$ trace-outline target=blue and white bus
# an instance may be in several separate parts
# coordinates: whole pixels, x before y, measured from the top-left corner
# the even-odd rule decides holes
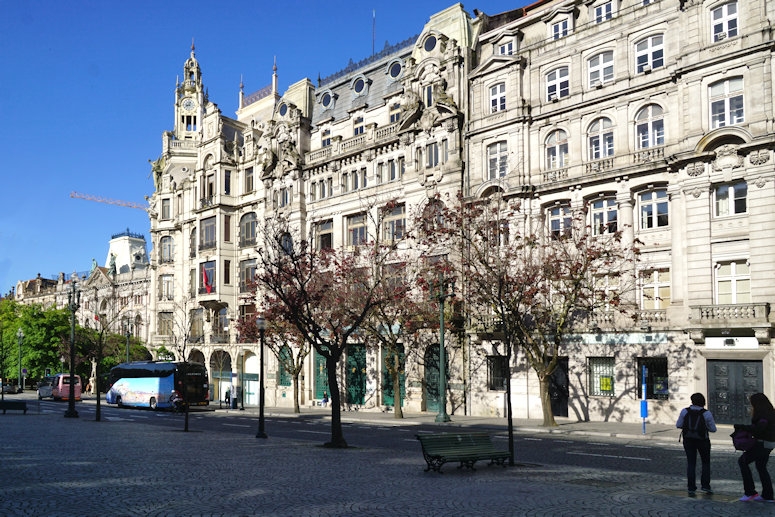
[[[145,407],[153,409],[169,408],[173,410],[173,399],[177,397],[190,406],[209,406],[209,386],[207,370],[204,365],[199,363],[143,361],[139,362],[122,363],[111,369],[108,380],[108,391],[106,395],[106,402],[121,407]]]

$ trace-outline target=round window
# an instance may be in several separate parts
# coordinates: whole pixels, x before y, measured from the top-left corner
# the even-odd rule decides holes
[[[396,62],[391,65],[389,71],[390,77],[394,79],[398,77],[401,73],[402,68],[400,63]]]
[[[287,105],[283,103],[280,107],[279,112],[281,116],[285,116],[287,113],[288,109]]]
[[[354,85],[354,89],[356,93],[362,93],[364,89],[365,85],[365,84],[364,80],[359,78],[355,81]]]
[[[324,107],[329,107],[332,99],[330,94],[329,93],[325,93],[322,97],[321,102]]]
[[[433,50],[435,48],[436,44],[436,40],[435,36],[429,36],[425,41],[424,45],[424,49],[429,52]]]

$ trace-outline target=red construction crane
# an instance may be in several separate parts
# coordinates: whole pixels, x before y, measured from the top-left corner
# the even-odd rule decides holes
[[[133,202],[106,198],[72,191],[70,197],[109,204],[121,206],[129,208],[144,210],[148,210],[148,204],[145,205]]]

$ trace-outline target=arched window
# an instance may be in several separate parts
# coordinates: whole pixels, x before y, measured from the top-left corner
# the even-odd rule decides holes
[[[244,246],[255,245],[256,241],[257,218],[255,212],[251,212],[244,215],[240,220],[240,246]]]
[[[567,133],[563,130],[555,130],[547,137],[545,145],[546,149],[546,168],[549,170],[562,168],[567,166],[568,158],[568,148]]]
[[[595,55],[588,61],[589,73],[589,84],[590,88],[594,88],[602,85],[602,84],[613,80],[614,76],[614,68],[613,51],[606,51]]]
[[[646,72],[647,73],[654,69],[664,66],[664,38],[662,34],[651,36],[639,41],[635,45],[636,73]]]
[[[664,145],[664,131],[663,112],[661,107],[655,104],[651,104],[644,107],[637,113],[635,122],[636,126],[636,144],[638,149],[643,149],[660,146]]]
[[[589,127],[588,133],[589,149],[589,160],[597,160],[613,156],[614,152],[614,137],[611,120],[605,117],[602,117],[595,120]]]

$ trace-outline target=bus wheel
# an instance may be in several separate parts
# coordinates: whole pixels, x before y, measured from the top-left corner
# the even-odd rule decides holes
[[[123,407],[121,396],[120,395],[116,397],[116,403],[118,407]]]
[[[149,403],[149,405],[152,410],[156,410],[157,408],[157,400],[155,397],[151,397]]]

